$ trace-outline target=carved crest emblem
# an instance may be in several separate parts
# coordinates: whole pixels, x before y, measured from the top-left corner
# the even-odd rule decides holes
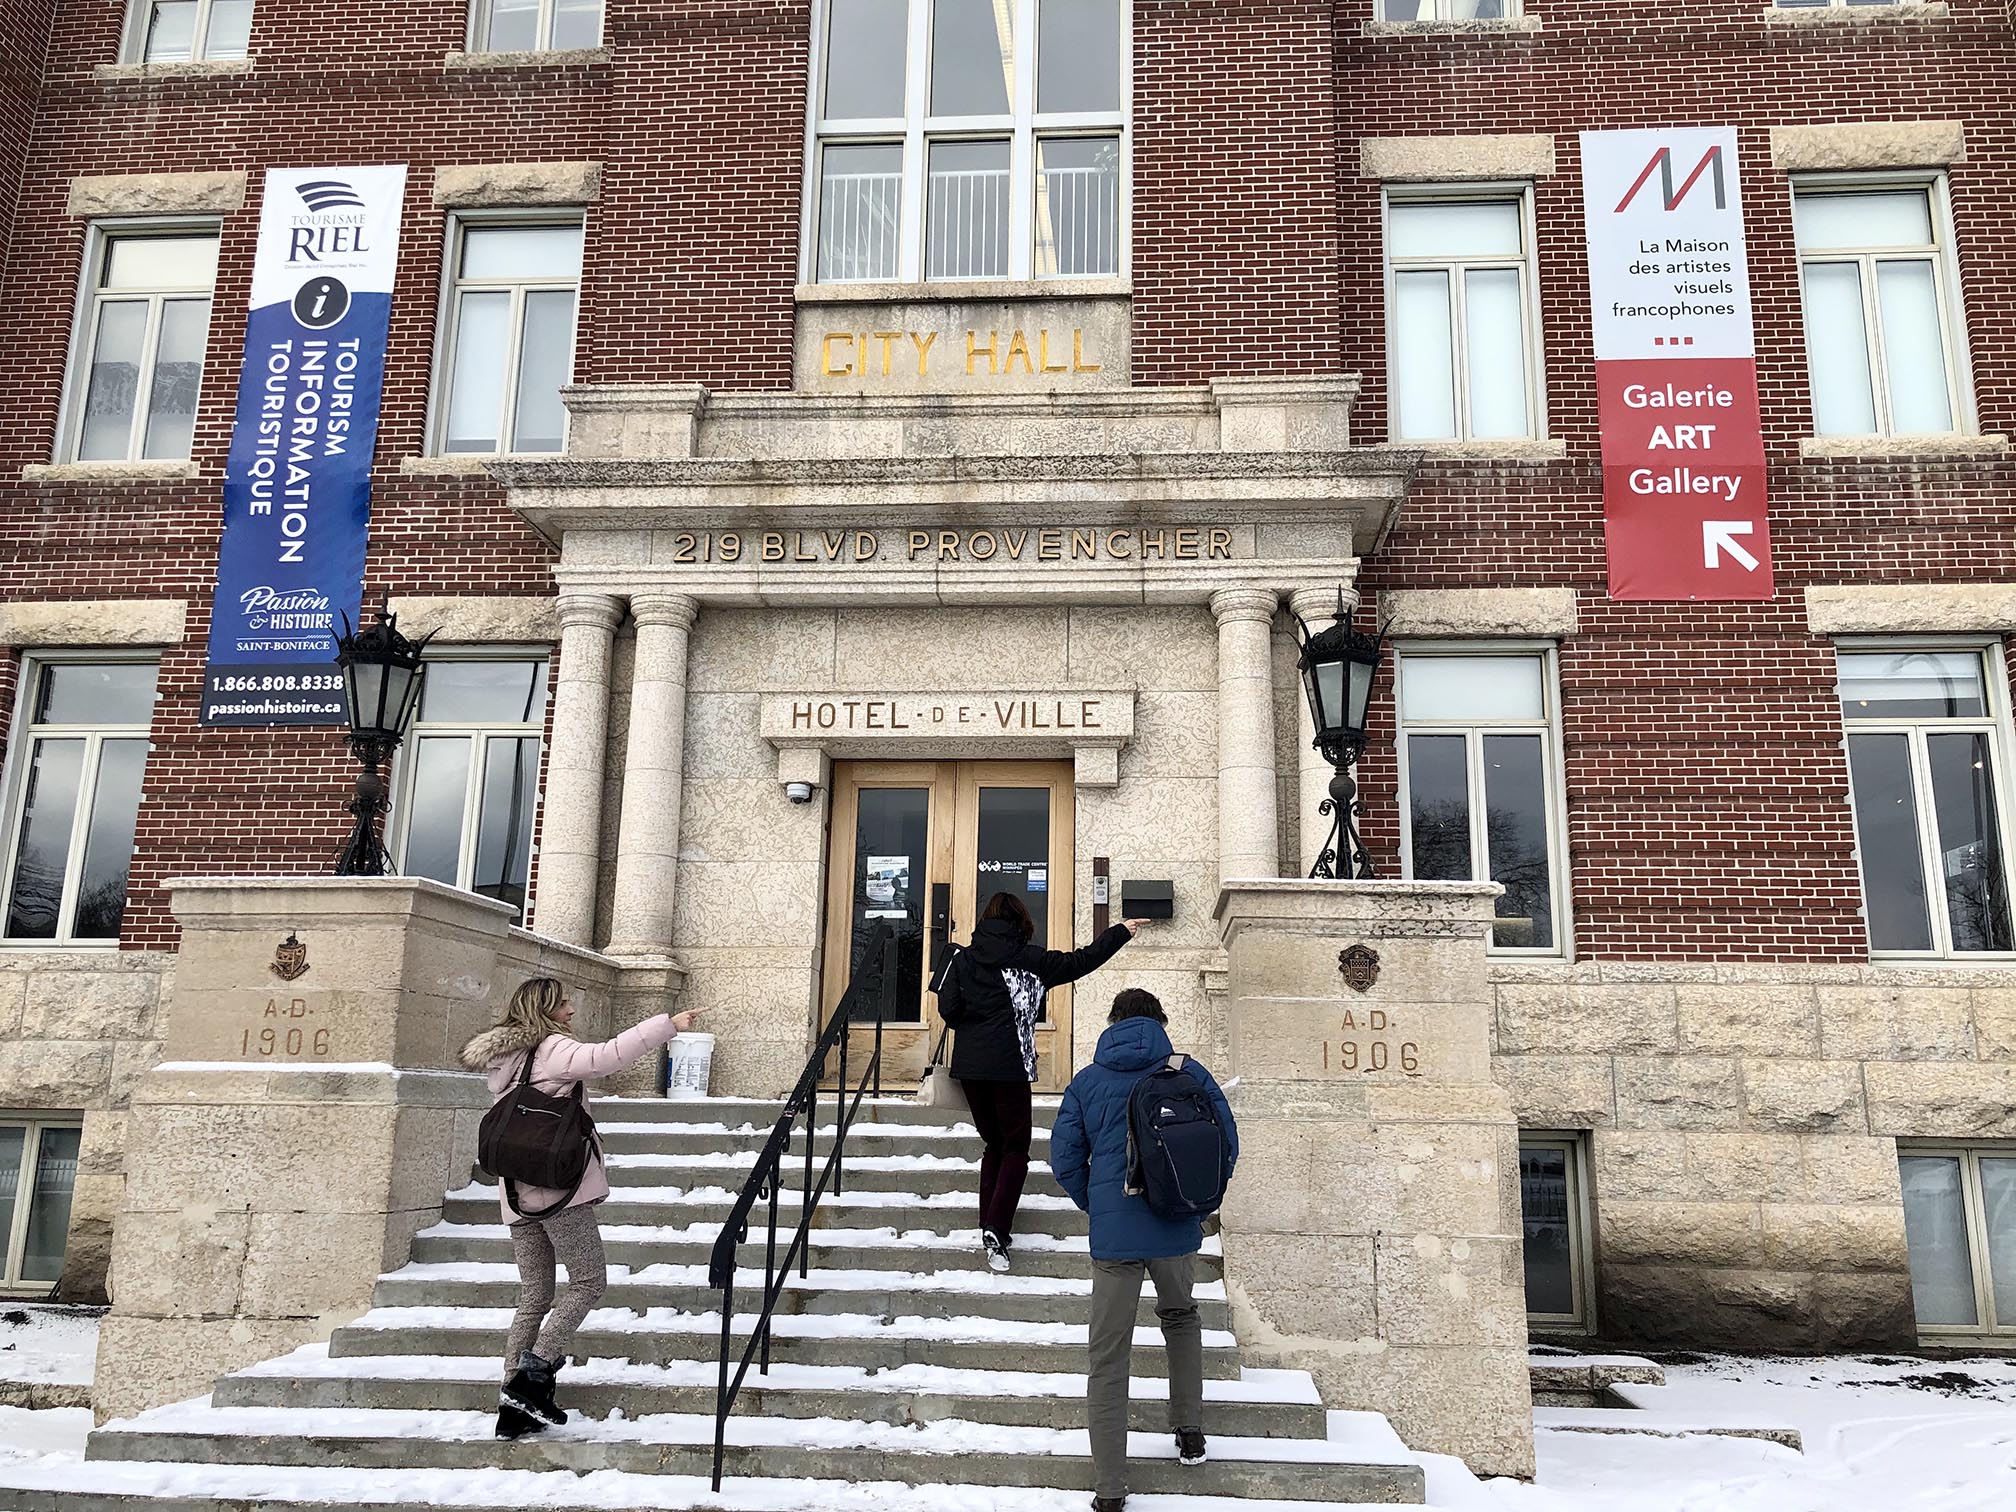
[[[286,939],[276,947],[275,957],[270,969],[277,978],[289,982],[299,979],[309,968],[307,946],[298,940],[295,933],[291,931]]]
[[[1377,982],[1380,969],[1380,959],[1377,952],[1360,942],[1340,951],[1338,958],[1340,970],[1347,986],[1356,993],[1364,994]]]

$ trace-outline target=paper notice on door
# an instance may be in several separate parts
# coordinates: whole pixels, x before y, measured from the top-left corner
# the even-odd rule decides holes
[[[864,901],[863,918],[908,918],[910,910],[910,857],[903,855],[871,855],[865,858],[863,886]]]
[[[1047,866],[1039,866],[1031,865],[1027,873],[1027,891],[1032,892],[1047,892]]]

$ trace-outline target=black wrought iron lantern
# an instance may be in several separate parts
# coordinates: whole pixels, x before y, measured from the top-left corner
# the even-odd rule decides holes
[[[390,872],[390,861],[380,838],[379,823],[388,806],[385,785],[380,770],[401,743],[419,702],[425,675],[423,654],[426,638],[413,643],[397,630],[396,616],[380,608],[377,624],[353,632],[346,615],[336,661],[343,678],[349,722],[348,744],[362,766],[348,811],[355,817],[352,829],[337,862],[337,876],[380,876]]]
[[[1340,587],[1336,622],[1314,634],[1298,614],[1295,619],[1300,647],[1299,665],[1315,731],[1313,743],[1335,769],[1327,797],[1319,806],[1319,814],[1334,817],[1331,832],[1309,875],[1334,880],[1341,849],[1348,878],[1371,877],[1374,871],[1356,829],[1356,784],[1349,772],[1364,750],[1372,687],[1383,650],[1383,636],[1367,636],[1351,628]]]

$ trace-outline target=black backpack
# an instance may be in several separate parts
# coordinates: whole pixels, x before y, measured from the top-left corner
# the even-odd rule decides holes
[[[1201,1218],[1221,1206],[1232,1167],[1230,1135],[1203,1085],[1184,1068],[1188,1058],[1172,1053],[1166,1066],[1143,1075],[1130,1090],[1128,1106],[1128,1176],[1123,1190],[1130,1195],[1140,1195],[1156,1215],[1173,1220]]]
[[[594,1121],[585,1104],[580,1082],[574,1083],[568,1095],[552,1096],[530,1085],[538,1044],[527,1050],[519,1079],[493,1106],[479,1125],[478,1162],[483,1169],[501,1180],[511,1209],[524,1219],[542,1219],[562,1210],[578,1192],[597,1142]],[[530,1212],[520,1206],[516,1191],[517,1184],[563,1191],[558,1201],[542,1209]]]

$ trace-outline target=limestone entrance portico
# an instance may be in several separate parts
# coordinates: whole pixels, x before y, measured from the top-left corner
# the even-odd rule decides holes
[[[829,770],[833,760],[1068,760],[1076,780],[1076,907],[1068,944],[1090,938],[1092,857],[1113,857],[1116,876],[1171,880],[1178,918],[1154,937],[1153,961],[1186,1027],[1207,1029],[1198,972],[1215,952],[1209,917],[1220,881],[1301,872],[1297,795],[1329,777],[1298,729],[1276,621],[1285,602],[1324,614],[1352,601],[1358,558],[1391,528],[1416,460],[1412,454],[1349,446],[1355,378],[1225,378],[1195,389],[965,394],[715,394],[694,386],[597,386],[568,390],[573,429],[565,456],[493,464],[516,509],[558,544],[560,655],[534,910],[540,931],[640,963],[675,956],[688,968],[687,1002],[716,1010],[717,1073],[726,1089],[774,1095],[795,1075],[823,976]]]

